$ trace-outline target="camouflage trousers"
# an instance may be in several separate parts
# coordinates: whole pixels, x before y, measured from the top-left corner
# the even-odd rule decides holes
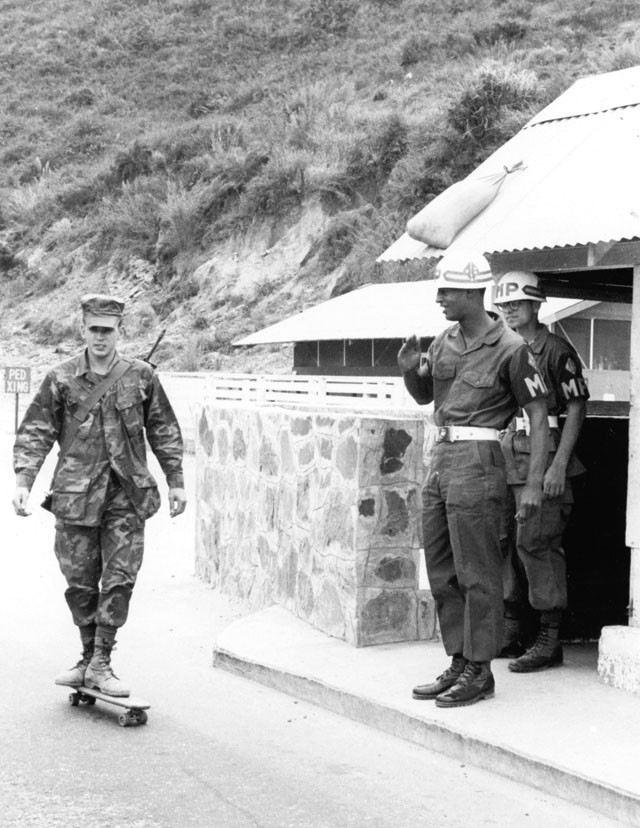
[[[110,486],[101,522],[98,526],[74,525],[60,522],[56,523],[55,554],[68,585],[65,596],[75,624],[81,627],[93,624],[121,627],[126,622],[132,591],[142,562],[144,545],[144,524],[136,515],[127,497],[120,487]]]

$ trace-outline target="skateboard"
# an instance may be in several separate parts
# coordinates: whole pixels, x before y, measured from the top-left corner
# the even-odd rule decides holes
[[[91,706],[95,704],[96,700],[102,701],[124,709],[118,716],[118,721],[121,727],[144,725],[148,719],[146,711],[150,708],[150,704],[142,699],[131,696],[125,697],[119,697],[105,694],[95,689],[84,686],[76,686],[66,685],[74,690],[69,695],[69,703],[76,708],[82,703]]]

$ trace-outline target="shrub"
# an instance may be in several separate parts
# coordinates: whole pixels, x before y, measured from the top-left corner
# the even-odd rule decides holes
[[[632,39],[627,42],[617,46],[609,60],[609,67],[612,71],[629,68],[640,64],[640,36]]]
[[[47,227],[60,217],[60,211],[56,201],[55,181],[50,174],[44,174],[34,182],[13,190],[7,196],[3,205],[3,216],[7,224],[12,226],[13,231],[20,235],[28,235],[36,239],[45,231]]]
[[[149,146],[137,140],[131,147],[117,154],[113,164],[109,173],[109,179],[118,185],[131,183],[137,178],[151,173],[153,166],[153,151]]]
[[[336,193],[351,197],[359,194],[372,202],[379,198],[380,189],[398,161],[403,157],[408,148],[408,129],[404,121],[395,114],[370,127],[369,134],[365,140],[357,140],[349,155],[344,175],[330,183]]]
[[[389,211],[408,216],[413,215],[427,203],[449,186],[452,182],[450,167],[445,160],[438,156],[434,140],[434,146],[427,151],[412,151],[397,164],[384,187],[383,199],[385,206]]]
[[[149,136],[146,143],[150,147],[163,159],[167,170],[174,174],[180,174],[183,167],[189,160],[212,152],[212,137],[210,128],[200,124],[190,124],[186,126],[181,126],[173,130],[168,130],[158,135]]]
[[[491,136],[504,108],[512,108],[522,110],[531,106],[539,92],[537,80],[533,74],[507,65],[495,64],[482,67],[467,81],[461,85],[457,99],[449,107],[447,114],[447,122],[457,133],[476,142],[482,142]]]
[[[121,195],[103,199],[100,209],[94,220],[99,232],[99,242],[102,247],[121,252],[128,257],[137,256],[144,259],[153,259],[155,247],[161,222],[160,211],[166,196],[166,185],[160,181],[139,179],[130,184],[123,184]]]
[[[319,242],[310,252],[314,258],[317,269],[324,273],[331,271],[339,265],[341,261],[347,257],[356,243],[359,231],[370,221],[373,209],[371,205],[356,210],[344,211],[333,217],[329,223]]]
[[[207,191],[200,185],[188,190],[179,184],[169,183],[166,201],[159,206],[161,225],[161,231],[158,244],[162,251],[163,257],[174,256],[182,252],[187,252],[198,246],[202,240],[204,216],[203,201],[203,192]]]
[[[304,177],[302,169],[295,160],[287,161],[272,159],[265,166],[260,175],[252,176],[250,180],[242,190],[239,204],[237,209],[238,217],[245,222],[260,218],[272,218],[284,215],[301,204],[304,193]]]

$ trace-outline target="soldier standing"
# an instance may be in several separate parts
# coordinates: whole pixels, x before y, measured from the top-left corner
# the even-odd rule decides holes
[[[466,706],[494,696],[494,679],[489,663],[499,652],[502,640],[502,557],[499,528],[501,510],[507,494],[505,463],[499,444],[499,430],[505,428],[520,406],[526,408],[532,423],[530,471],[521,498],[521,513],[528,516],[539,509],[542,498],[542,480],[547,449],[546,388],[533,359],[523,340],[484,309],[484,290],[494,282],[487,260],[480,255],[448,254],[436,268],[437,301],[448,320],[456,323],[434,339],[422,367],[419,340],[409,337],[397,356],[407,389],[419,404],[434,402],[434,417],[438,430],[429,473],[423,489],[423,540],[428,576],[437,611],[445,652],[452,657],[451,666],[432,683],[413,688],[414,699],[434,699],[438,707]]]
[[[87,685],[112,696],[129,696],[129,688],[112,672],[111,655],[118,629],[126,623],[131,596],[143,556],[145,521],[157,511],[161,502],[157,486],[146,464],[145,436],[161,466],[169,488],[170,516],[182,514],[186,506],[182,465],[183,444],[178,422],[153,367],[143,360],[129,359],[117,353],[125,302],[110,296],[94,294],[82,297],[82,332],[86,350],[49,371],[22,419],[14,445],[15,494],[12,502],[17,515],[28,516],[28,497],[39,470],[56,441],[61,445],[48,506],[55,516],[55,553],[67,584],[65,596],[82,641],[82,657],[75,666],[57,676],[56,683],[73,686]]]
[[[505,322],[523,338],[534,355],[549,391],[547,402],[551,441],[543,483],[543,499],[540,511],[535,517],[523,521],[519,506],[528,471],[530,443],[528,420],[522,415],[511,423],[501,442],[507,466],[509,498],[506,504],[503,530],[505,545],[504,598],[505,602],[504,635],[501,656],[513,658],[508,667],[513,672],[522,673],[542,670],[562,664],[563,654],[559,639],[559,630],[563,612],[567,606],[567,586],[565,556],[562,540],[572,509],[573,499],[571,478],[586,471],[573,452],[583,423],[589,394],[583,375],[579,356],[566,339],[550,332],[538,319],[540,304],[546,300],[541,283],[533,272],[515,271],[504,275],[497,284],[495,303],[503,313]],[[527,606],[527,599],[540,618],[536,639],[526,653],[522,645],[524,612]],[[565,414],[566,418],[563,429],[559,430],[559,416]]]

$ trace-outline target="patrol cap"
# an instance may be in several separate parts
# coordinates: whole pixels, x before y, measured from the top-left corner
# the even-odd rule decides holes
[[[436,266],[435,273],[437,288],[454,289],[483,289],[494,284],[494,280],[489,263],[484,255],[471,251],[464,251],[460,250],[445,255]]]
[[[123,300],[115,297],[101,294],[86,294],[81,299],[81,305],[83,317],[85,324],[103,327],[108,327],[117,328],[122,317],[125,304]]]
[[[541,282],[535,273],[527,271],[510,271],[502,276],[496,285],[494,303],[498,305],[504,303],[515,301],[527,300],[541,303],[546,301],[546,297]]]

